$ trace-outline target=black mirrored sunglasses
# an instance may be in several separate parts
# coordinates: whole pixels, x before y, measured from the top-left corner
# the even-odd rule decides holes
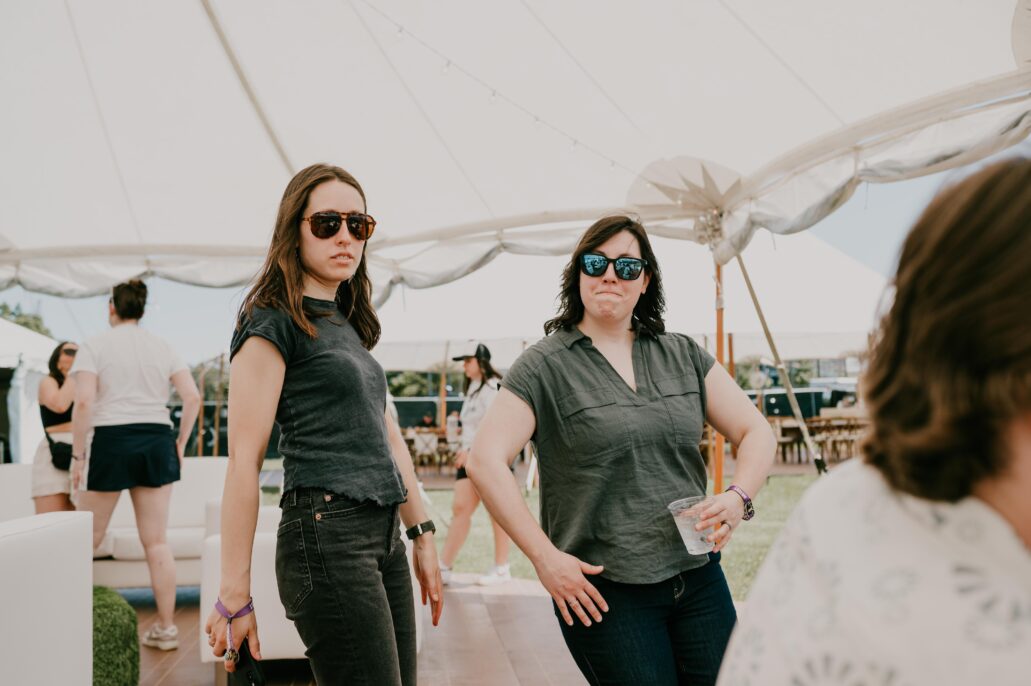
[[[375,218],[367,214],[355,212],[345,214],[335,211],[321,211],[301,220],[309,222],[313,235],[321,240],[331,238],[338,233],[345,222],[348,230],[355,239],[363,241],[368,240],[373,234],[376,224]]]
[[[600,253],[586,253],[580,256],[580,268],[584,274],[594,277],[602,276],[607,269],[609,264],[613,264],[615,276],[621,280],[632,281],[638,279],[647,263],[645,259],[629,257],[610,258]]]
[[[64,348],[61,350],[61,354],[68,356],[74,357],[77,352],[77,348]]]

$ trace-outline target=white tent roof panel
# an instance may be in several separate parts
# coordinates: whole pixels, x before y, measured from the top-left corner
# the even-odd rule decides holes
[[[705,236],[725,262],[762,226],[780,234],[803,230],[841,204],[861,181],[886,182],[971,162],[1026,137],[1031,128],[1031,69],[1016,71],[1031,25],[1019,22],[1028,0],[823,2],[818,0],[784,2],[494,3],[452,0],[427,5],[389,0],[311,0],[291,4],[223,0],[153,5],[120,0],[17,0],[0,5],[0,265],[0,287],[13,284],[65,295],[97,294],[128,275],[154,274],[204,285],[241,284],[258,268],[284,185],[294,171],[315,161],[339,163],[360,178],[381,228],[368,247],[380,298],[394,281],[422,288],[448,282],[488,261],[497,251],[548,252],[565,250],[586,225],[605,212],[632,203],[648,224],[669,234],[699,239],[698,219],[714,209],[723,213],[722,229]],[[534,227],[561,229],[564,235],[540,246]],[[719,182],[706,192],[700,159]],[[403,243],[427,238],[438,242],[414,248]],[[661,175],[666,186],[646,185]]]

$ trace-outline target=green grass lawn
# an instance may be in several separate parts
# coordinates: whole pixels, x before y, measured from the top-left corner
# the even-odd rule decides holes
[[[776,476],[771,478],[755,500],[757,515],[755,519],[742,525],[724,552],[722,562],[734,598],[741,601],[746,598],[755,575],[768,549],[806,488],[815,480],[815,476]],[[481,505],[474,515],[470,534],[453,566],[456,572],[482,573],[493,564],[493,533],[486,510]],[[451,517],[452,490],[429,491],[433,507],[431,515],[438,527],[437,545],[441,551],[447,531],[443,523]],[[509,555],[513,577],[536,579],[534,567],[514,544]],[[526,498],[529,509],[536,517],[539,511],[538,491],[534,490]]]

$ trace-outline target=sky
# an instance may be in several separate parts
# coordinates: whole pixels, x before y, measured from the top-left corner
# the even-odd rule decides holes
[[[953,171],[893,184],[864,184],[845,205],[811,229],[811,234],[881,274],[891,277],[903,238],[920,212],[942,184],[952,178]],[[194,364],[217,357],[228,348],[236,312],[246,290],[241,287],[215,289],[198,287],[153,278],[148,280],[148,306],[142,325],[168,341],[188,363]],[[0,292],[0,302],[21,306],[23,311],[40,314],[56,339],[63,340],[82,340],[102,332],[107,326],[107,296],[73,299],[28,292],[18,286]],[[384,330],[384,339],[389,339],[391,332]]]

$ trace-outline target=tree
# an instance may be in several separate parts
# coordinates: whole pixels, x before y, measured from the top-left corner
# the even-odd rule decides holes
[[[752,390],[769,387],[775,377],[775,371],[769,366],[762,363],[759,357],[748,357],[735,362],[735,380],[743,390]]]
[[[801,360],[797,361],[792,361],[788,362],[788,376],[791,383],[795,388],[800,388],[807,387],[813,375],[813,365],[811,361],[807,360]]]
[[[395,397],[422,397],[431,395],[430,386],[425,374],[408,371],[388,374],[388,387],[391,394]]]
[[[37,314],[23,313],[20,303],[12,309],[7,303],[0,303],[0,318],[7,320],[48,337],[52,337],[52,333],[44,323],[42,317]]]

